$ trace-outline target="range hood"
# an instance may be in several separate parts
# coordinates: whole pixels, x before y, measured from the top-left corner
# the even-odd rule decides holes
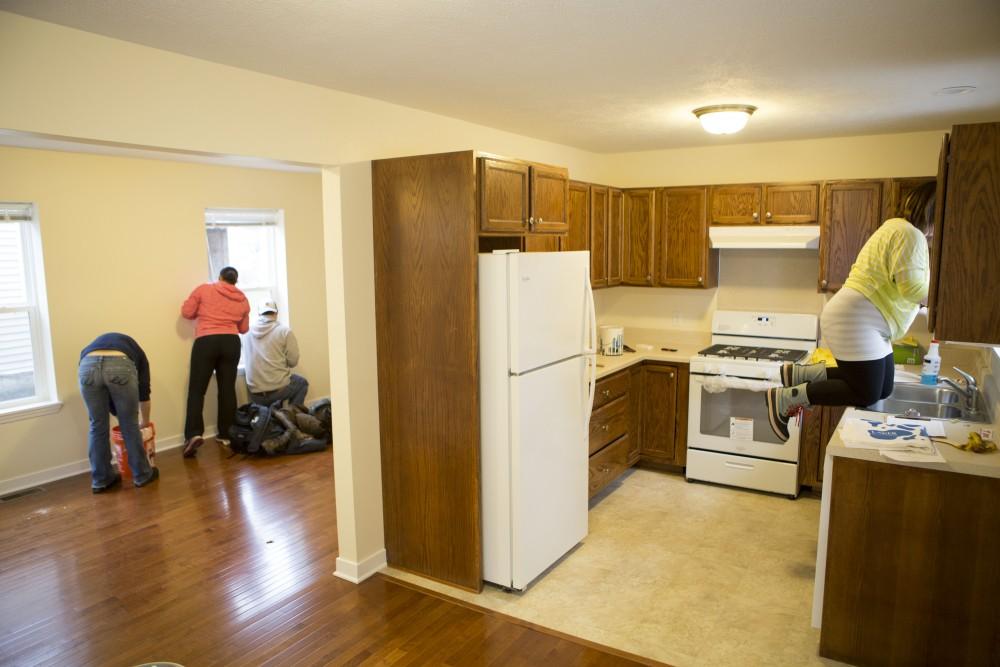
[[[818,225],[754,225],[750,226],[711,226],[709,232],[711,247],[722,249],[818,249],[820,232]]]

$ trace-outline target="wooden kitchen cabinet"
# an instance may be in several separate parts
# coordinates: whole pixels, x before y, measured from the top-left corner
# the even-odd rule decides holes
[[[644,364],[642,383],[642,438],[640,446],[640,457],[659,463],[674,463],[676,448],[676,416],[678,374],[677,367],[670,365]]]
[[[633,388],[632,369],[626,369],[597,381],[595,389],[594,408],[591,416],[589,436],[589,478],[588,489],[589,497],[593,497],[620,476],[635,460],[632,455],[635,439],[633,402],[637,394]]]
[[[580,251],[589,249],[588,237],[590,233],[590,186],[586,183],[571,180],[568,187],[569,197],[568,220],[568,234],[561,240],[560,249],[566,251]]]
[[[820,184],[814,182],[797,184],[764,184],[763,221],[767,224],[818,224],[819,218]]]
[[[479,157],[479,191],[480,231],[488,233],[515,233],[538,232],[566,233],[568,229],[568,172],[564,169],[514,160],[491,157]]]
[[[842,406],[815,406],[807,411],[801,427],[799,463],[799,480],[801,484],[815,488],[819,488],[823,482],[823,471],[826,449],[846,409]]]
[[[591,253],[591,284],[593,288],[608,286],[609,262],[610,262],[608,236],[609,188],[605,186],[591,185],[590,190],[590,224],[589,249]]]
[[[654,284],[653,265],[655,234],[655,189],[637,189],[624,191],[623,254],[622,283],[632,285],[645,285],[650,286]]]
[[[555,252],[560,250],[560,241],[566,237],[561,237],[557,235],[549,234],[527,234],[522,237],[522,246],[521,248],[523,252]]]
[[[610,188],[609,196],[607,250],[608,258],[608,273],[607,282],[608,286],[614,286],[622,283],[624,225],[624,193],[621,189]]]
[[[630,409],[629,430],[630,437],[628,455],[628,462],[630,466],[640,462],[640,445],[642,434],[642,425],[641,416],[642,402],[639,398],[642,394],[642,364],[632,366],[628,372],[630,400],[629,405]]]
[[[938,339],[995,345],[1000,344],[1000,310],[996,296],[1000,290],[1000,122],[954,126],[945,148],[946,156],[942,161],[938,192],[943,194],[943,212],[936,220],[932,242],[931,283],[932,287],[931,318],[935,335]]]
[[[837,291],[842,287],[857,256],[864,244],[881,223],[884,181],[880,180],[827,181],[823,188],[823,213],[821,217],[819,291]]]
[[[656,281],[658,285],[670,287],[713,287],[717,285],[718,271],[718,250],[710,249],[707,208],[708,187],[684,187],[680,188],[666,188],[657,190],[655,209],[657,218],[656,233],[657,242],[656,263]]]
[[[742,185],[720,185],[711,187],[711,223],[718,225],[738,225],[755,224],[761,222],[760,214],[762,199],[762,186],[755,184],[746,184]]]

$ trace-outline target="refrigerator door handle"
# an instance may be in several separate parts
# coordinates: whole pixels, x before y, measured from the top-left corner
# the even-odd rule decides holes
[[[587,301],[589,336],[588,344],[584,351],[586,358],[586,366],[588,373],[588,401],[584,416],[584,433],[589,435],[589,423],[595,399],[597,374],[596,358],[597,334],[596,309],[592,290],[590,286],[589,267],[585,275],[585,288]]]

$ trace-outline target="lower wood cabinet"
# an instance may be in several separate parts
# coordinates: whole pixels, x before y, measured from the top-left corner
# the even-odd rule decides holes
[[[826,448],[838,425],[846,409],[842,406],[815,406],[805,413],[801,428],[799,461],[799,483],[814,488],[819,488],[823,483],[823,470]]]
[[[639,453],[641,462],[683,467],[686,463],[687,410],[689,373],[687,364],[669,364],[654,362],[648,362],[642,365],[641,412],[641,423]]]
[[[589,436],[589,496],[593,497],[616,479],[631,466],[640,462],[680,468],[686,464],[687,411],[689,374],[687,364],[670,364],[658,362],[644,362],[599,380],[596,385],[594,407],[591,417]]]

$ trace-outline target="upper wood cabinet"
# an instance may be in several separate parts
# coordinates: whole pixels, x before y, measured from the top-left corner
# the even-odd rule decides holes
[[[609,187],[593,185],[590,188],[590,236],[591,268],[591,287],[603,287],[608,285],[608,266],[610,261],[608,239]]]
[[[619,189],[611,188],[609,192],[608,233],[607,239],[608,269],[607,283],[609,287],[621,284],[622,280],[624,225],[624,192]]]
[[[556,252],[560,250],[560,242],[566,238],[551,234],[526,234],[521,238],[522,242],[521,250],[525,252]]]
[[[820,184],[816,182],[803,183],[789,183],[728,185],[712,186],[710,196],[710,224],[721,225],[774,224],[816,224],[819,219],[820,197]]]
[[[491,157],[480,157],[479,162],[479,184],[480,232],[496,233],[554,232],[563,233],[568,232],[568,173],[565,169]]]
[[[568,231],[568,170],[559,168],[531,165],[531,214],[529,218],[529,227],[536,232],[549,232],[562,233]]]
[[[820,183],[805,183],[801,184],[764,184],[763,221],[768,224],[814,224],[819,221]]]
[[[941,244],[948,177],[949,135],[944,135],[939,153],[938,172],[936,187],[935,204],[932,235],[929,240],[930,270],[931,276],[928,299],[928,327],[931,332],[935,330],[937,322],[937,298],[941,261]]]
[[[480,230],[486,232],[522,233],[527,230],[527,223],[529,216],[530,165],[523,163],[487,158],[480,158]]]
[[[711,186],[711,224],[726,225],[742,225],[759,223],[762,198],[762,185],[729,185]]]
[[[935,228],[932,246],[939,247],[936,266],[932,265],[932,284],[936,284],[934,307],[934,333],[939,339],[996,345],[1000,343],[1000,309],[997,295],[1000,291],[1000,123],[957,125],[952,129],[946,162],[947,172],[938,176],[945,185],[943,218]]]
[[[624,191],[624,203],[623,266],[622,282],[631,285],[654,285],[653,264],[655,233],[654,229],[655,189],[637,189]]]
[[[718,251],[709,248],[707,204],[709,190],[705,187],[667,188],[658,190],[655,208],[657,217],[656,236],[658,245],[656,254],[657,284],[670,287],[711,287],[717,285],[718,267]]]
[[[562,239],[561,250],[572,251],[589,250],[588,236],[590,231],[590,188],[588,184],[575,181],[571,181],[569,185],[568,234]]]
[[[825,183],[823,196],[824,204],[821,225],[819,290],[824,291],[836,291],[842,287],[858,254],[866,241],[881,223],[883,187],[884,183],[880,180],[858,180],[854,181],[833,181]]]

